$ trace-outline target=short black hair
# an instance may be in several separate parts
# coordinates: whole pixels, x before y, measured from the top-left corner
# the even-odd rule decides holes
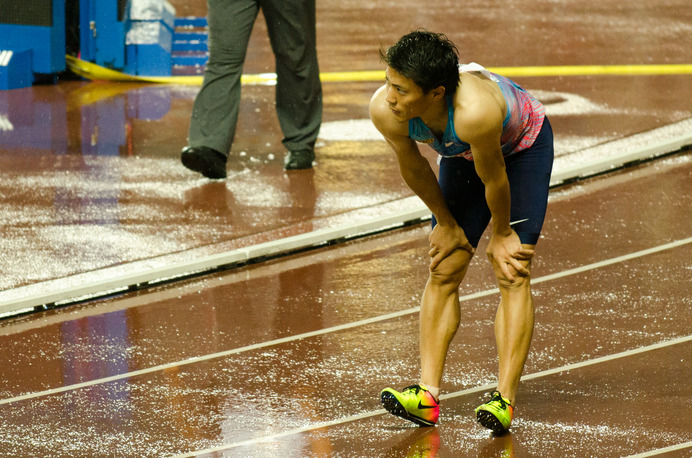
[[[385,50],[381,49],[380,53],[382,60],[399,73],[412,80],[426,93],[440,86],[444,87],[447,94],[455,94],[459,81],[459,60],[457,47],[444,34],[431,32],[420,29],[403,36],[396,44]]]

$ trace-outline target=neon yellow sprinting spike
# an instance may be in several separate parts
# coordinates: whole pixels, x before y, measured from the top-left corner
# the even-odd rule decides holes
[[[490,71],[509,77],[574,76],[597,75],[651,75],[674,74],[692,74],[692,64],[664,64],[662,65],[604,65],[558,66],[514,67],[487,67]],[[135,76],[113,70],[70,56],[66,56],[68,67],[76,74],[87,79],[94,80],[190,85],[201,85],[203,80],[202,75],[192,76]],[[384,69],[375,71],[329,72],[320,73],[321,82],[361,82],[384,81]],[[240,83],[250,85],[270,85],[276,83],[276,75],[272,73],[260,74],[242,75]]]
[[[386,410],[392,414],[413,422],[421,426],[433,426],[437,423],[439,416],[439,404],[425,386],[421,385],[411,385],[400,392],[390,388],[385,389],[380,393],[381,401]]]
[[[502,397],[499,391],[493,391],[491,394],[491,399],[487,402],[479,406],[474,410],[477,416],[477,420],[480,424],[498,434],[500,434],[509,430],[513,418],[514,408],[507,399]]]

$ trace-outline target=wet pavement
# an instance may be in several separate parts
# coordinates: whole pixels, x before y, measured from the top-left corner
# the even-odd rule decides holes
[[[282,170],[283,147],[273,104],[273,86],[244,86],[238,133],[230,156],[228,180],[212,183],[180,166],[179,151],[186,143],[190,111],[197,87],[61,80],[60,84],[0,92],[0,191],[0,251],[5,272],[0,281],[0,302],[5,304],[25,297],[177,262],[355,221],[362,221],[410,205],[411,193],[399,178],[395,159],[368,120],[367,103],[380,81],[324,83],[325,117],[314,171],[287,173]],[[500,2],[465,3],[464,14],[470,18],[463,28],[444,13],[453,4],[442,3],[440,12],[419,13],[384,3],[376,8],[344,1],[319,3],[318,22],[320,63],[323,72],[383,69],[378,56],[379,46],[390,44],[414,27],[445,32],[460,45],[463,61],[477,61],[491,68],[554,65],[672,64],[692,62],[692,54],[681,38],[690,35],[689,9],[673,1],[630,7],[624,27],[622,6],[591,2],[577,7],[566,2],[536,2],[530,13]],[[690,73],[666,74],[662,67],[657,75],[569,75],[514,78],[546,103],[556,135],[557,169],[692,132]],[[246,73],[272,72],[273,60],[261,17],[257,22],[250,45]],[[199,1],[179,6],[179,15],[204,15],[205,3]],[[506,45],[508,30],[517,38],[516,47]],[[388,18],[389,27],[375,26],[382,15]],[[532,45],[525,40],[538,36],[540,40]]]
[[[229,180],[211,182],[183,168],[179,161],[179,149],[185,142],[189,111],[196,89],[185,87],[138,86],[72,82],[54,87],[41,87],[0,93],[12,114],[15,106],[29,105],[35,111],[26,117],[31,123],[0,133],[4,148],[0,161],[3,178],[0,184],[3,260],[7,267],[0,288],[8,289],[204,247],[210,253],[257,242],[261,234],[284,230],[284,235],[337,224],[331,217],[344,214],[344,219],[367,218],[384,210],[377,208],[412,196],[398,175],[394,157],[381,140],[361,139],[347,129],[342,140],[323,140],[318,148],[318,164],[313,171],[291,173],[283,172],[280,136],[271,116],[258,126],[252,112],[271,113],[271,87],[247,87],[251,103],[245,103],[240,123],[253,123],[253,127],[242,126],[229,163]],[[558,154],[570,165],[570,158],[600,144],[675,123],[691,113],[687,102],[692,96],[688,75],[654,78],[687,87],[674,98],[676,105],[663,108],[626,92],[613,97],[611,87],[586,95],[579,95],[548,105],[555,131]],[[327,110],[339,111],[339,117],[367,122],[367,100],[378,84],[362,83],[349,89],[350,103],[330,104],[331,94],[346,89],[325,84]],[[167,110],[160,120],[145,120],[128,117],[159,96]],[[594,84],[587,78],[574,77],[560,87],[561,93],[578,94]],[[548,78],[531,78],[532,87],[555,84]],[[336,114],[325,115],[327,133],[332,122]],[[50,130],[44,128],[45,118],[54,121]],[[634,77],[617,77],[619,83]],[[299,227],[310,221],[313,227]],[[257,132],[248,138],[244,132]],[[80,101],[94,101],[84,106]],[[119,93],[112,95],[113,85]]]
[[[690,456],[690,294],[692,156],[687,152],[609,175],[554,189],[534,271],[537,325],[512,434],[495,438],[475,424],[471,412],[496,380],[492,319],[497,301],[490,267],[479,255],[465,279],[462,324],[449,357],[441,421],[437,428],[414,428],[382,411],[376,395],[385,386],[401,387],[417,380],[417,309],[426,277],[427,223],[243,267],[0,322],[0,454],[11,456],[169,456],[188,453],[215,456],[628,456],[650,451],[667,456]],[[416,200],[399,178],[395,158],[369,124],[367,105],[378,81],[324,83],[324,120],[314,170],[285,173],[281,135],[273,109],[273,86],[244,86],[237,136],[228,162],[229,179],[213,183],[183,168],[179,160],[197,87],[61,80],[54,85],[0,92],[0,302],[7,304],[28,297],[324,230],[329,230],[417,207]],[[330,0],[318,2],[318,49],[322,72],[383,69],[377,50],[418,26],[447,33],[461,48],[462,59],[493,67],[570,65],[659,64],[661,71],[643,75],[578,75],[514,77],[545,102],[556,136],[557,170],[692,133],[692,74],[665,74],[665,64],[691,63],[692,12],[682,0],[641,3],[534,1],[529,3],[439,1],[439,8],[422,11],[412,1],[368,3]],[[271,72],[274,64],[261,18],[251,41],[245,73]],[[205,1],[172,2],[180,16],[205,14]]]
[[[219,456],[414,456],[423,448],[436,450],[424,456],[626,456],[692,442],[688,427],[690,406],[689,361],[691,356],[689,275],[692,246],[690,218],[681,217],[692,203],[688,189],[692,172],[692,156],[685,154],[559,189],[550,200],[546,228],[534,267],[537,329],[518,398],[517,418],[510,436],[495,438],[473,422],[472,411],[496,380],[492,319],[498,298],[487,261],[476,258],[462,289],[462,325],[448,357],[440,424],[431,430],[415,428],[381,410],[377,396],[383,386],[402,386],[417,379],[417,308],[426,276],[427,224],[412,227],[240,269],[103,300],[0,322],[3,351],[0,450],[37,456],[59,456],[73,449],[86,456],[100,456],[114,449],[124,456],[168,456],[217,450]]]

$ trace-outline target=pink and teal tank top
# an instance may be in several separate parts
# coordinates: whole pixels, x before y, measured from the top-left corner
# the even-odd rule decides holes
[[[460,72],[479,72],[491,80],[497,83],[501,90],[507,105],[507,111],[503,124],[503,132],[501,136],[501,146],[504,157],[519,152],[532,146],[541,129],[545,115],[545,107],[533,96],[511,80],[500,75],[490,72],[478,64],[472,63],[460,66]],[[442,139],[438,139],[419,117],[409,120],[409,135],[412,139],[429,145],[443,157],[462,157],[468,160],[473,160],[469,144],[459,140],[454,127],[454,109],[451,95],[447,99],[448,111],[448,123]]]

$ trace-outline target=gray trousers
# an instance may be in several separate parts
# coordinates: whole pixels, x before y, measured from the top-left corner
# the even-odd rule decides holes
[[[318,135],[322,117],[322,93],[316,49],[315,0],[208,0],[209,46],[209,58],[204,75],[203,85],[194,102],[189,131],[189,146],[206,146],[228,155],[233,141],[238,117],[241,89],[240,78],[253,25],[261,7],[266,20],[271,45],[275,56],[277,77],[276,96],[277,114],[284,137],[282,141],[287,149],[293,151],[313,148]]]

